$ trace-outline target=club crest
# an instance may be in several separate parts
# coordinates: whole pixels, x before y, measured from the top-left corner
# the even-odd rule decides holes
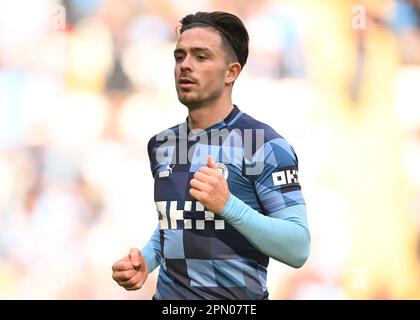
[[[223,176],[227,181],[228,175],[228,169],[226,165],[222,163],[216,163],[216,165],[219,171]]]

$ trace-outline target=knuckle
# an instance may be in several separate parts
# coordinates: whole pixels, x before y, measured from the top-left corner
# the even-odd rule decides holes
[[[129,280],[130,278],[128,274],[126,273],[128,272],[125,272],[121,274],[119,278],[124,281]]]
[[[117,282],[122,282],[125,280],[119,276],[115,275],[114,274],[113,279]]]

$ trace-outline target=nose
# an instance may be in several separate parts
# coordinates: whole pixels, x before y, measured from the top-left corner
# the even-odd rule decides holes
[[[187,70],[192,71],[192,66],[191,59],[188,54],[180,63],[179,66],[181,71],[185,71]]]

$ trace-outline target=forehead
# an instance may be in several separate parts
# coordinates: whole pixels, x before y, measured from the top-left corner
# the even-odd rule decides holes
[[[222,45],[222,41],[221,37],[217,31],[211,28],[194,27],[196,28],[189,29],[183,32],[179,38],[176,45],[176,49],[183,49],[187,50],[190,48],[197,48],[195,47],[203,48],[207,48],[213,51],[221,51]]]

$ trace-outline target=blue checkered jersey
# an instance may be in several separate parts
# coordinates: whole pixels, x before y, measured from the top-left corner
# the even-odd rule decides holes
[[[261,252],[221,216],[211,212],[189,195],[190,183],[193,175],[202,166],[206,166],[207,157],[210,153],[227,181],[230,192],[261,215],[269,216],[284,208],[305,204],[297,174],[298,162],[296,154],[287,141],[269,126],[240,111],[236,105],[225,119],[205,130],[193,131],[189,129],[186,121],[155,136],[149,141],[148,150],[152,173],[155,180],[154,195],[159,221],[159,227],[154,240],[159,256],[160,269],[155,299],[267,299],[266,275],[269,257]]]

